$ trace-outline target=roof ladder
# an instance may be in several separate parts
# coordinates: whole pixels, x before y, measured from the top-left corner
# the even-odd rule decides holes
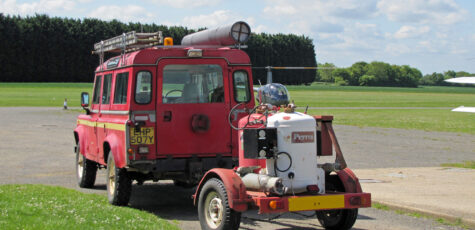
[[[162,31],[151,33],[138,33],[135,31],[131,31],[109,39],[107,39],[94,44],[94,50],[91,52],[94,54],[99,54],[100,58],[100,64],[101,68],[104,61],[104,52],[116,53],[120,53],[123,57],[125,53],[138,50],[157,45],[163,43],[163,38]]]

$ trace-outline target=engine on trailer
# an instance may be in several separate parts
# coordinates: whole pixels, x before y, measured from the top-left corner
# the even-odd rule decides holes
[[[295,107],[290,101],[287,89],[281,84],[272,83],[259,90],[259,97],[260,106],[256,107],[249,115],[240,119],[237,129],[239,130],[239,167],[237,171],[247,189],[279,195],[304,193],[321,194],[325,193],[325,171],[317,163],[317,138],[315,118],[306,114],[295,111]]]

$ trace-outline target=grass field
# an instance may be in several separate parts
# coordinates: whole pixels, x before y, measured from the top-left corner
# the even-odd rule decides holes
[[[313,107],[457,107],[461,105],[467,106],[471,105],[475,106],[475,87],[432,87],[408,88],[384,87],[365,87],[343,86],[313,85],[311,86],[289,86],[288,89],[292,98],[297,106],[302,107],[308,106]]]
[[[408,88],[384,87],[359,87],[316,84],[309,86],[288,86],[292,99],[302,112],[306,106],[316,107],[320,109],[310,109],[308,113],[318,115],[335,115],[335,124],[394,128],[413,129],[433,131],[461,132],[475,134],[475,114],[467,113],[451,112],[450,109],[461,105],[470,106],[475,106],[475,87],[430,87]],[[73,107],[79,107],[80,92],[91,92],[93,83],[0,83],[0,106],[47,106],[62,107],[64,98],[68,98],[68,106]],[[418,107],[413,109],[407,109],[407,107]]]
[[[108,204],[106,196],[94,194],[86,194],[70,189],[55,186],[37,185],[0,185],[0,228],[5,230],[10,229],[179,229],[178,227],[150,213],[127,207],[118,207]]]
[[[68,98],[68,106],[79,107],[80,105],[80,96],[81,92],[87,92],[91,93],[93,83],[0,83],[0,106],[18,107],[23,106],[27,107],[32,106],[41,106],[62,107],[65,98]]]
[[[451,167],[464,168],[475,169],[475,161],[471,160],[472,161],[465,161],[462,163],[445,163],[440,166],[447,167]]]

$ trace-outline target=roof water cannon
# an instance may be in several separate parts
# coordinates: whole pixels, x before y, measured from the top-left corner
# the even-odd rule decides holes
[[[249,39],[251,32],[250,26],[246,22],[238,21],[233,24],[225,26],[218,27],[213,29],[209,29],[190,34],[184,37],[181,42],[181,45],[187,45],[191,46],[195,45],[224,46],[230,46],[245,43]]]

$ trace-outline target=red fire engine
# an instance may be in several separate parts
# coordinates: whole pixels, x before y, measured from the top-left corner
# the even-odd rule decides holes
[[[269,84],[261,88],[258,93],[259,106],[255,106],[250,58],[241,49],[251,34],[250,28],[245,22],[237,22],[231,25],[203,31],[186,36],[179,46],[174,46],[171,38],[163,39],[161,33],[142,33],[130,32],[95,44],[93,52],[100,55],[101,63],[96,69],[91,106],[88,93],[81,93],[81,103],[87,114],[79,115],[74,133],[78,185],[84,188],[94,187],[97,169],[105,167],[107,171],[107,191],[109,202],[115,205],[127,205],[131,194],[132,181],[141,184],[149,179],[154,181],[170,179],[180,186],[197,186],[194,201],[197,206],[202,229],[238,229],[242,212],[251,209],[258,209],[260,213],[276,213],[315,210],[319,221],[326,229],[349,229],[355,223],[358,208],[371,206],[370,194],[362,192],[358,179],[346,165],[331,125],[332,116],[311,116],[294,111],[294,106],[289,103],[287,90],[280,84]],[[335,150],[335,163],[317,163],[318,157],[331,155]],[[104,62],[104,53],[115,53],[121,54]],[[280,111],[282,104],[285,109]]]

